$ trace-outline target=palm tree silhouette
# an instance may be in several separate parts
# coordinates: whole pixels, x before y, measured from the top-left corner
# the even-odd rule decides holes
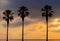
[[[24,6],[23,6],[19,8],[18,13],[19,11],[18,16],[22,18],[22,41],[24,41],[24,19],[27,15],[28,17],[29,11],[28,13],[28,8],[27,8]]]
[[[45,12],[42,13],[43,18],[45,15],[46,19],[47,28],[46,31],[46,41],[48,41],[48,17],[52,17],[52,12],[53,14],[52,7],[49,5],[45,5],[44,8],[40,9]]]
[[[5,19],[7,23],[7,34],[6,41],[8,41],[8,30],[9,24],[9,20],[12,21],[13,19],[13,15],[12,17],[13,13],[10,13],[13,11],[9,10],[5,10],[7,11],[3,12],[4,16],[3,19]]]

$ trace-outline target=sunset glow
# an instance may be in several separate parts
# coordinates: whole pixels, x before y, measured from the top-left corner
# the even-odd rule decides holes
[[[45,39],[46,36],[46,23],[42,21],[42,22],[41,21],[37,21],[29,24],[29,25],[25,25],[25,39]],[[59,39],[59,37],[58,37],[60,33],[59,33],[59,30],[60,30],[60,25],[57,24],[60,24],[59,20],[60,21],[60,19],[59,18],[54,18],[54,19],[50,20],[50,22],[49,22],[49,39]],[[21,28],[21,26],[18,26],[18,27],[11,27],[11,28],[9,27],[9,39],[21,39],[21,33],[22,31],[21,31],[22,28]],[[0,32],[1,34],[0,35],[1,36],[0,39],[5,39],[6,38],[6,27],[3,27],[3,26],[0,27]],[[28,20],[30,20],[29,18]],[[33,20],[31,19],[31,21]],[[57,27],[55,27],[57,25]],[[56,34],[58,34],[57,36]],[[17,20],[17,19],[16,19]],[[13,22],[12,23],[13,23]],[[59,22],[59,23],[58,22]],[[2,28],[1,27],[2,27]],[[53,36],[52,36],[53,35]]]
[[[49,31],[48,34],[49,32],[49,39],[60,39],[60,0],[53,0],[45,1],[47,0],[41,1],[43,0],[36,0],[38,1],[34,0],[0,0],[0,39],[6,39],[6,35],[7,25],[6,21],[3,19],[3,15],[4,17],[3,12],[8,9],[9,9],[14,13],[13,17],[14,15],[14,20],[10,21],[9,24],[9,34],[8,32],[9,39],[21,39],[22,37],[22,21],[21,17],[18,17],[18,13],[19,7],[23,6],[23,5],[27,7],[28,9],[29,15],[28,16],[24,18],[24,38],[27,39],[46,39],[46,18],[44,17],[42,17],[42,13],[41,8],[43,8],[44,4],[45,6],[47,2],[49,6],[50,5],[51,5],[54,12],[53,11],[53,16],[51,18],[49,17],[48,27]]]

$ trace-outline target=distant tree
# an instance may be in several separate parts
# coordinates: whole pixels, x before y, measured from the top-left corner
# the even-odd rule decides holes
[[[48,17],[52,17],[52,12],[53,14],[52,7],[49,5],[45,5],[44,8],[40,9],[45,12],[42,13],[43,18],[44,17],[46,17],[46,22],[47,26],[46,33],[46,41],[48,41]]]
[[[18,16],[22,18],[22,41],[24,41],[24,18],[28,16],[29,15],[28,8],[24,6],[23,6],[19,8],[18,13],[19,11]]]
[[[5,19],[7,23],[7,36],[6,41],[8,41],[8,30],[9,24],[9,20],[12,21],[13,19],[13,15],[12,17],[13,14],[11,10],[5,10],[7,11],[3,12],[4,16],[3,19]]]

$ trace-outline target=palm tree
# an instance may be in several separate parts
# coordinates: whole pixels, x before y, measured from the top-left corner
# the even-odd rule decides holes
[[[22,18],[22,41],[24,41],[24,19],[27,15],[28,17],[29,11],[28,13],[28,8],[27,8],[24,6],[23,6],[19,8],[18,13],[19,11],[18,16]]]
[[[7,34],[6,41],[8,41],[8,30],[9,24],[9,20],[12,21],[13,19],[13,15],[12,17],[13,13],[10,13],[13,11],[9,10],[5,10],[7,11],[3,12],[4,16],[3,19],[5,19],[7,23]]]
[[[45,12],[42,13],[43,18],[45,15],[46,19],[47,28],[46,31],[46,41],[48,41],[48,17],[52,17],[52,11],[53,13],[52,8],[50,5],[45,5],[44,8],[40,9]]]

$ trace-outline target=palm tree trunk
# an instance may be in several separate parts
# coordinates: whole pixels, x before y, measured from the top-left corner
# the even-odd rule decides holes
[[[48,22],[47,20],[46,25],[47,29],[46,30],[46,41],[48,41]]]
[[[22,41],[24,41],[24,18],[22,18]]]
[[[46,10],[46,28],[47,26],[46,31],[46,41],[48,41],[48,10]]]
[[[9,19],[7,22],[7,34],[6,41],[8,41],[8,31],[9,23]]]

